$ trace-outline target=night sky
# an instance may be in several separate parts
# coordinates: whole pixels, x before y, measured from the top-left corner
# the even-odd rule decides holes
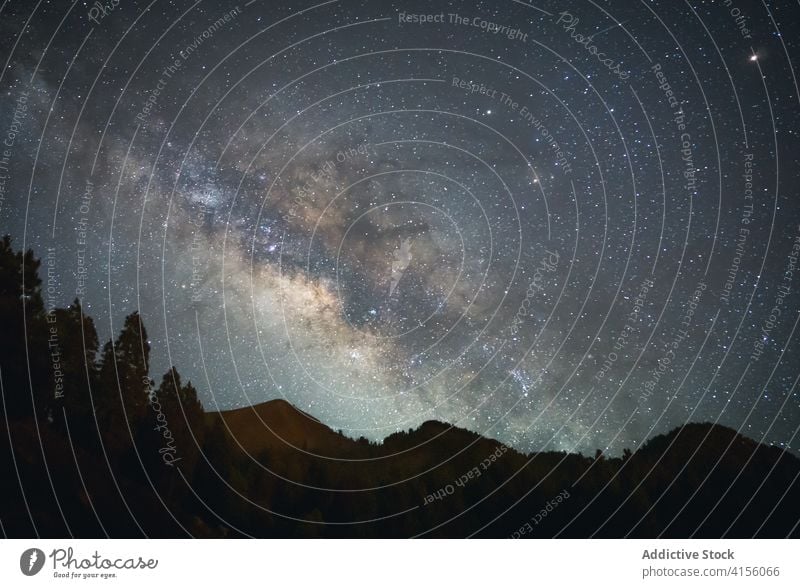
[[[798,338],[800,275],[800,94],[795,76],[799,6],[791,2],[561,2],[556,0],[476,2],[297,1],[171,2],[120,0],[115,3],[10,1],[0,10],[0,229],[44,260],[41,272],[46,306],[66,306],[77,296],[105,339],[118,332],[126,315],[139,309],[151,340],[151,376],[158,380],[171,364],[195,383],[206,410],[230,409],[281,397],[348,435],[376,440],[435,418],[528,450],[621,452],[685,422],[719,422],[759,441],[796,449],[800,414]]]

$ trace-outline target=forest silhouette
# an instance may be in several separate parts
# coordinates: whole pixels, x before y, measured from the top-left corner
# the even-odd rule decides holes
[[[101,346],[93,319],[85,314],[78,299],[66,308],[44,308],[41,261],[30,251],[15,251],[9,236],[0,241],[0,371],[2,387],[0,463],[4,476],[0,497],[0,524],[6,537],[469,537],[773,537],[798,536],[800,459],[785,450],[755,442],[726,427],[707,423],[687,424],[618,457],[547,452],[523,454],[492,439],[443,423],[429,420],[416,429],[393,434],[379,443],[347,437],[281,399],[226,412],[205,412],[192,382],[185,382],[174,367],[155,382],[150,375],[150,348],[143,319],[135,312],[127,317],[117,337]]]

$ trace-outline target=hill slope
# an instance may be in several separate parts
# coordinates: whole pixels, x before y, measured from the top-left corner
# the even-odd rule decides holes
[[[338,453],[354,443],[345,437],[338,434],[315,418],[282,399],[278,399],[249,407],[207,414],[207,418],[212,421],[218,417],[222,420],[234,444],[255,456],[266,450],[290,450],[294,448],[327,455],[332,452]]]

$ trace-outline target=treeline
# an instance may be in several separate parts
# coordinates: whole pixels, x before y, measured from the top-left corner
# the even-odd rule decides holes
[[[17,536],[49,535],[53,536],[118,534],[133,535],[152,520],[148,533],[172,535],[180,526],[168,516],[162,534],[157,531],[164,516],[164,504],[179,507],[186,493],[167,465],[179,447],[183,448],[181,462],[190,472],[196,463],[204,429],[204,411],[190,382],[184,384],[174,368],[165,373],[158,384],[149,375],[150,348],[146,331],[138,312],[127,316],[118,336],[101,347],[93,319],[85,314],[77,298],[68,308],[45,308],[41,273],[48,274],[32,251],[15,252],[7,235],[0,243],[0,372],[2,379],[3,438],[11,447],[3,446],[2,465],[6,480],[0,521],[6,533]]]
[[[379,444],[345,438],[281,400],[226,413],[205,413],[190,382],[185,382],[173,367],[157,383],[149,378],[150,349],[144,324],[136,312],[127,317],[117,337],[101,346],[94,324],[77,300],[67,308],[46,308],[42,296],[41,263],[32,252],[16,252],[7,236],[0,244],[0,360],[2,387],[0,465],[5,476],[0,493],[0,531],[7,537],[183,537],[395,537],[424,536],[551,537],[639,537],[798,536],[800,459],[782,450],[758,444],[725,427],[694,423],[657,437],[618,458],[549,452],[526,455],[471,432],[431,420],[414,430],[396,433]]]

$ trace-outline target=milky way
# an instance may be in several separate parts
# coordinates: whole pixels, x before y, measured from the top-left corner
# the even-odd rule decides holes
[[[482,433],[523,449],[617,453],[685,422],[717,421],[757,440],[795,449],[800,413],[796,386],[800,231],[797,195],[799,92],[791,65],[798,60],[796,40],[780,32],[797,30],[798,6],[743,3],[409,2],[155,3],[121,0],[114,5],[10,3],[2,8],[0,221],[17,245],[50,255],[49,303],[64,306],[78,296],[106,339],[121,328],[124,315],[139,309],[149,332],[154,379],[172,365],[196,384],[207,411],[284,398],[336,429],[375,440],[434,418]]]

